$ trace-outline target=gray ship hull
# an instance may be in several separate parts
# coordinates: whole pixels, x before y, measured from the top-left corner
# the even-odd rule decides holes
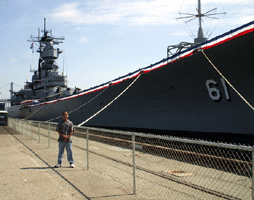
[[[231,134],[241,134],[248,135],[253,134],[254,126],[253,120],[254,116],[253,109],[223,80],[221,75],[217,72],[209,61],[209,59],[222,74],[249,103],[254,106],[254,36],[253,27],[254,21],[231,32],[227,33],[196,48],[191,49],[167,60],[163,60],[150,67],[126,76],[109,83],[102,85],[69,97],[24,108],[20,106],[14,106],[9,109],[9,115],[12,117],[25,118],[30,120],[51,121],[59,122],[62,111],[67,110],[70,114],[70,118],[77,126],[94,115],[95,116],[82,125],[87,126],[103,127],[130,130],[149,130],[160,135],[164,131],[177,131],[198,132],[206,134],[212,133]],[[102,111],[96,115],[95,114],[111,102],[113,102]],[[114,99],[125,90],[129,86],[127,90],[115,100]],[[200,47],[204,50],[204,54],[200,51]],[[137,77],[137,80],[130,86],[130,85]]]

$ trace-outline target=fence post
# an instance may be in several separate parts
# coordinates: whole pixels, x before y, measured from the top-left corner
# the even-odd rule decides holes
[[[89,129],[87,129],[87,139],[86,143],[87,151],[87,170],[89,170]]]
[[[50,148],[50,122],[48,125],[48,148]]]
[[[252,200],[254,200],[254,145],[252,148]]]
[[[27,120],[26,123],[26,135],[28,138],[27,129]]]
[[[133,161],[133,194],[136,194],[136,172],[135,157],[135,133],[132,133],[132,147]]]
[[[32,121],[30,121],[31,133],[31,139],[33,139],[32,124]]]
[[[40,143],[40,122],[38,122],[38,143]]]

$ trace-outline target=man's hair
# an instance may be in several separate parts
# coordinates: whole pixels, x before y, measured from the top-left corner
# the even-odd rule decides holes
[[[63,116],[65,112],[66,113],[68,114],[68,112],[67,111],[63,111],[62,114]]]

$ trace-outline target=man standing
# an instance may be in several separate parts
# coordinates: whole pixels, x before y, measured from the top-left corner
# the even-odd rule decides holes
[[[58,141],[59,151],[57,165],[56,163],[55,167],[58,168],[63,166],[62,161],[64,150],[66,147],[67,157],[67,158],[70,164],[70,167],[73,168],[75,167],[72,152],[72,142],[71,138],[70,138],[74,131],[73,123],[68,119],[69,117],[68,112],[64,111],[62,114],[63,119],[57,126],[56,130],[58,131],[59,137]]]

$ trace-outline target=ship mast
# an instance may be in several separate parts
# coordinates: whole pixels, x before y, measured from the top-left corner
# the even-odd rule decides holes
[[[198,17],[199,22],[199,26],[197,38],[194,39],[194,43],[197,44],[203,43],[203,42],[207,41],[207,37],[206,39],[203,34],[202,23],[201,24],[202,20],[202,17],[206,16],[204,15],[206,14],[202,14],[201,11],[201,2],[202,1],[198,0],[198,7],[197,12],[199,13],[195,16]]]
[[[46,31],[46,18],[44,16],[44,35]]]
[[[213,16],[218,15],[225,14],[227,13],[211,13],[217,10],[217,8],[214,8],[204,13],[202,13],[201,8],[201,0],[198,0],[197,5],[197,9],[196,7],[197,14],[183,13],[179,13],[180,15],[184,15],[186,16],[175,18],[178,19],[187,19],[189,20],[185,22],[186,24],[191,21],[195,19],[198,19],[198,24],[199,24],[197,37],[195,38],[194,39],[194,43],[182,42],[177,45],[172,45],[168,46],[167,53],[168,57],[172,55],[175,55],[180,52],[184,49],[187,49],[193,46],[203,43],[207,41],[207,40],[206,36],[205,38],[203,33],[202,24],[203,20],[202,19],[203,17],[215,19],[220,19],[216,17]],[[175,50],[175,53],[172,53],[172,50]]]

